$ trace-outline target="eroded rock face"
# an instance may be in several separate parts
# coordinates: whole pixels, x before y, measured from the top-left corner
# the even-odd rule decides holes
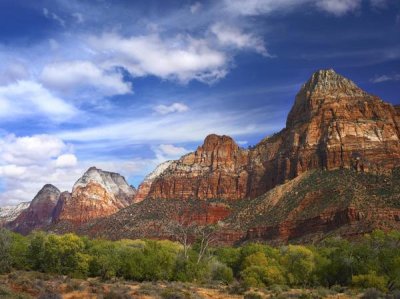
[[[208,199],[215,198],[231,200],[240,199],[246,196],[248,175],[246,169],[248,162],[248,151],[242,149],[235,143],[233,139],[227,136],[220,136],[213,134],[206,137],[203,145],[199,147],[194,153],[190,153],[184,156],[180,159],[171,163],[158,177],[154,179],[149,189],[148,198],[185,199]]]
[[[134,203],[140,202],[145,199],[148,195],[151,187],[154,181],[154,180],[158,179],[163,172],[170,166],[173,161],[170,160],[162,163],[157,166],[156,169],[146,176],[142,183],[138,186],[138,189],[136,194],[134,198]]]
[[[13,221],[8,224],[8,227],[12,229],[17,232],[24,234],[28,233],[35,229],[39,229],[44,227],[50,224],[52,220],[52,213],[57,203],[60,193],[60,191],[54,186],[50,184],[46,184],[38,193],[34,198],[27,209],[23,210],[21,214]]]
[[[118,174],[100,170],[92,166],[75,184],[71,193],[65,192],[61,194],[59,202],[54,211],[54,222],[67,221],[77,225],[81,224],[93,219],[104,217],[110,215],[131,204],[136,193],[136,190],[126,182],[125,178]]]
[[[23,202],[19,204],[14,206],[8,206],[0,207],[0,226],[12,221],[18,217],[21,213],[29,207],[30,203],[31,202]]]
[[[251,153],[250,157],[251,165],[249,197],[261,195],[275,186],[311,169],[323,169],[352,168],[362,171],[384,171],[399,165],[400,159],[400,148],[399,137],[400,119],[393,106],[384,102],[377,97],[368,94],[359,88],[351,81],[337,74],[332,70],[323,70],[314,74],[298,93],[293,107],[288,116],[286,128],[271,138],[267,138],[260,142]]]
[[[258,197],[277,185],[294,178],[300,174],[312,169],[324,169],[351,168],[361,171],[385,172],[400,164],[400,124],[399,109],[362,90],[353,82],[330,70],[322,70],[315,73],[297,94],[294,105],[288,116],[286,128],[269,138],[265,138],[251,150],[241,150],[230,137],[211,135],[206,138],[204,144],[193,153],[186,155],[174,162],[147,186],[149,198],[178,199],[207,199],[216,198],[232,200]],[[141,200],[145,197],[142,193]]]

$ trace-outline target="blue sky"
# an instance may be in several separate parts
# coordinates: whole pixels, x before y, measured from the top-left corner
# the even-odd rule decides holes
[[[243,147],[255,144],[262,138],[283,128],[296,93],[314,71],[323,68],[332,68],[354,81],[365,90],[395,104],[400,104],[400,2],[396,0],[260,0],[169,1],[41,0],[35,1],[5,0],[0,2],[0,130],[0,206],[30,200],[44,183],[51,183],[67,191],[87,168],[94,165],[103,169],[122,173],[135,186],[160,162],[178,157],[200,145],[207,134],[214,133],[231,135]]]

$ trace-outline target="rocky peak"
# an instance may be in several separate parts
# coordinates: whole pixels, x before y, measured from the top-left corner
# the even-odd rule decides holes
[[[361,96],[367,94],[362,90],[352,81],[335,72],[333,69],[327,69],[325,70],[320,70],[314,73],[311,77],[303,86],[300,92],[304,92],[308,95],[316,94],[323,95],[327,95],[336,96],[337,93],[344,93],[348,95],[356,95]]]
[[[37,228],[42,228],[51,223],[53,211],[56,205],[60,195],[60,190],[54,186],[50,184],[45,184],[42,188],[37,194],[31,202],[28,208],[22,211],[13,221],[8,224],[8,227],[14,230],[23,234],[26,234]]]
[[[39,203],[45,202],[49,202],[56,203],[60,194],[60,190],[56,187],[55,186],[50,184],[45,184],[42,188],[37,194],[34,198],[31,203],[31,207]]]
[[[133,187],[128,184],[124,177],[117,173],[104,171],[95,167],[90,167],[74,185],[71,193],[65,192],[60,195],[59,201],[53,213],[53,223],[63,222],[67,222],[74,225],[79,225],[88,221],[110,215],[121,209],[126,207],[133,203],[134,198],[136,191]]]
[[[86,187],[90,183],[96,183],[100,185],[110,193],[117,197],[120,196],[124,197],[125,200],[131,201],[136,192],[136,191],[132,186],[128,184],[124,177],[117,173],[112,172],[104,171],[93,166],[89,168],[79,180],[74,184],[72,193],[78,188]]]
[[[241,150],[239,147],[231,137],[225,135],[219,136],[221,135],[211,134],[206,137],[202,146],[199,146],[194,155],[188,154],[182,158],[184,164],[197,164],[203,167],[211,167],[211,169],[223,168],[227,168],[232,170],[236,167],[237,163],[237,159],[241,160],[246,159],[245,154],[244,155],[245,150]]]
[[[200,147],[205,151],[212,151],[219,147],[223,146],[230,147],[234,149],[238,149],[239,148],[237,144],[235,142],[230,136],[222,135],[222,136],[214,134],[211,134],[206,137],[202,146]]]
[[[370,95],[357,86],[354,82],[337,73],[332,69],[320,70],[314,73],[311,77],[302,87],[296,96],[294,105],[289,113],[287,120],[286,127],[291,128],[298,124],[309,122],[312,117],[328,107],[333,114],[339,107],[343,110],[349,110],[351,106],[356,106],[365,105],[372,101],[381,101],[376,97]]]

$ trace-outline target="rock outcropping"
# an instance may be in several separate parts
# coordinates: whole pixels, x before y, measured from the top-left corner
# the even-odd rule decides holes
[[[167,168],[156,178],[152,181],[147,197],[157,199],[161,198],[174,199],[211,199],[216,198],[230,200],[240,199],[246,197],[247,189],[248,173],[246,170],[248,163],[248,151],[240,148],[233,139],[227,136],[220,136],[212,134],[205,139],[204,144],[195,151],[184,156],[179,160],[171,162]]]
[[[31,202],[23,202],[19,204],[14,206],[8,206],[0,207],[0,226],[1,226],[16,219],[21,213],[29,207],[30,203]]]
[[[258,197],[274,187],[296,177],[300,174],[313,169],[326,169],[351,168],[360,171],[385,172],[400,164],[400,120],[398,109],[376,97],[365,92],[354,83],[331,70],[316,71],[296,96],[294,105],[287,118],[286,128],[269,138],[265,138],[251,150],[240,149],[230,137],[211,135],[206,138],[203,145],[195,151],[170,164],[159,176],[146,186],[147,196],[142,193],[140,198],[177,199],[209,199],[216,198],[232,200]]]
[[[14,221],[10,222],[7,226],[11,229],[22,234],[26,234],[32,231],[32,230],[42,228],[48,225],[52,222],[52,214],[55,207],[57,203],[60,193],[59,189],[54,186],[50,184],[46,184],[38,193],[31,202],[28,208],[21,212],[21,213]]]
[[[77,225],[84,223],[90,220],[107,216],[112,214],[132,204],[136,193],[135,189],[127,183],[124,177],[118,174],[91,167],[87,171],[73,186],[72,193],[64,192],[61,195],[57,205],[54,210],[53,215],[53,222],[67,221]]]
[[[134,200],[135,203],[143,201],[148,195],[150,191],[150,189],[154,181],[154,180],[158,179],[163,172],[170,166],[173,161],[169,160],[158,165],[155,170],[145,177],[145,178],[139,186],[136,194]]]

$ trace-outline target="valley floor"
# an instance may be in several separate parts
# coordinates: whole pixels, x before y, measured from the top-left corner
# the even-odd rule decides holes
[[[343,288],[341,289],[289,289],[284,287],[276,286],[269,289],[252,290],[242,293],[240,288],[233,283],[229,286],[221,285],[198,285],[191,283],[167,282],[133,282],[122,280],[102,281],[96,278],[84,279],[73,279],[66,276],[52,275],[31,271],[15,271],[5,275],[0,275],[0,298],[28,298],[56,299],[61,298],[70,299],[93,298],[130,298],[193,299],[198,299],[202,298],[209,299],[248,298],[246,299],[271,298],[338,298],[342,299],[351,298],[363,298],[362,294],[356,290]]]

